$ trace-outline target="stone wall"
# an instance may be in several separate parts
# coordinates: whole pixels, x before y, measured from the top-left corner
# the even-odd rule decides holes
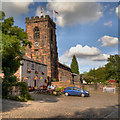
[[[72,79],[71,70],[69,67],[60,63],[58,63],[58,72],[59,74],[58,75],[59,81],[70,81],[70,83]]]
[[[19,81],[23,81],[28,83],[28,86],[35,87],[35,79],[36,81],[36,87],[38,87],[42,86],[45,82],[46,79],[47,81],[47,65],[43,64],[38,61],[33,60],[35,59],[29,58],[28,58],[24,56],[22,61],[21,62],[22,64],[18,70],[14,75],[16,75],[19,80]],[[34,65],[34,68],[32,68],[32,65]],[[29,63],[29,67],[28,65]]]
[[[30,20],[27,16],[26,21],[26,31],[28,35],[28,40],[32,42],[32,48],[28,48],[27,46],[26,50],[26,56],[28,56],[36,60],[37,60],[42,63],[47,65],[47,76],[50,76],[48,77],[58,79],[58,55],[57,50],[56,35],[55,31],[56,27],[55,23],[52,20],[47,14],[44,18],[43,16],[39,18],[37,15],[35,18],[33,17],[32,16]],[[37,27],[38,27],[40,34],[40,38],[36,41],[34,38],[34,28]],[[38,46],[35,46],[35,45],[37,42]],[[36,51],[38,51],[38,53],[36,56]]]
[[[8,98],[14,97],[15,96],[19,96],[21,93],[21,88],[17,86],[11,86],[13,87],[9,87],[8,90]]]

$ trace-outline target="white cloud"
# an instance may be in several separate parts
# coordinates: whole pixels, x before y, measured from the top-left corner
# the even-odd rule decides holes
[[[102,41],[102,47],[109,46],[114,46],[118,44],[118,38],[117,37],[113,37],[105,35],[106,36],[101,37],[103,38],[98,39],[98,41]]]
[[[27,13],[29,10],[28,6],[32,3],[33,3],[33,0],[24,0],[26,1],[21,0],[17,0],[14,2],[11,0],[8,1],[10,2],[2,2],[2,10],[5,12],[6,16],[17,16],[21,14]]]
[[[98,48],[94,47],[90,47],[86,45],[87,46],[82,47],[84,46],[78,44],[78,45],[75,46],[77,47],[71,47],[67,55],[69,56],[67,57],[73,57],[71,56],[76,55],[78,57],[82,58],[91,56],[95,56],[101,54],[101,52]]]
[[[59,57],[59,61],[62,63],[68,65],[69,67],[72,59],[67,56],[67,52],[68,54],[67,50],[63,55]]]
[[[104,23],[104,26],[110,26],[111,28],[112,24],[112,20],[109,21]]]
[[[87,71],[88,71],[92,68],[96,68],[103,67],[107,62],[107,58],[110,56],[106,54],[103,54],[99,49],[95,47],[91,47],[87,46],[87,45],[83,47],[82,45],[76,45],[76,47],[72,47],[62,55],[59,57],[59,61],[64,64],[68,65],[70,67],[72,59],[72,55],[76,55],[77,59],[80,72],[81,73]]]
[[[109,56],[110,55],[105,54],[101,54],[97,56],[90,58],[94,61],[106,61]]]
[[[120,12],[117,11],[120,11],[120,4],[117,8],[116,6],[116,13],[118,16],[120,20]]]
[[[50,2],[47,4],[47,8],[50,10],[55,10],[60,14],[56,15],[56,21],[58,25],[64,27],[66,25],[73,25],[78,23],[82,24],[84,23],[95,22],[101,18],[103,14],[102,11],[102,7],[99,3],[91,2],[93,3],[81,2],[56,2],[59,0],[54,0],[54,2]]]
[[[97,48],[95,47],[90,47],[86,45],[85,47],[82,47],[82,45],[76,45],[76,47],[71,47],[68,52],[67,50],[63,55],[59,57],[60,62],[65,63],[68,65],[71,63],[72,56],[75,55],[78,59],[78,60],[83,62],[87,60],[91,61],[95,61],[93,62],[98,61],[96,62],[101,61],[106,61],[109,56],[110,55],[104,54]]]
[[[83,57],[77,57],[78,64],[80,72],[80,73],[83,72],[88,71],[92,68],[96,68],[104,66],[107,62],[107,57],[108,59],[109,55],[100,53],[99,55],[93,56],[87,55],[90,53],[88,52],[88,53],[85,58],[85,56]],[[70,67],[72,59],[72,57],[69,57],[68,54],[70,52],[66,51],[63,55],[59,57],[59,61],[64,64],[68,65]]]

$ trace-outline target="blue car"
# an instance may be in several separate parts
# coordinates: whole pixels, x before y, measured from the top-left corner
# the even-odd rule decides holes
[[[89,96],[89,92],[87,91],[82,90],[81,88],[75,87],[67,87],[64,92],[65,96],[72,95],[77,95],[82,97]]]

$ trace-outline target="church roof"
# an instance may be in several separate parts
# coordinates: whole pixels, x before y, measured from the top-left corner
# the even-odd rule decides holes
[[[68,66],[59,62],[58,63],[59,68],[61,65],[63,69],[63,67],[69,69],[71,72],[71,68]]]

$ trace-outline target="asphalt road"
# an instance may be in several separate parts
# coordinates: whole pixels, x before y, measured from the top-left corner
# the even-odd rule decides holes
[[[110,118],[110,114],[113,113],[118,110],[118,96],[117,94],[107,93],[98,93],[94,92],[93,94],[92,92],[90,97],[81,98],[83,97],[73,96],[56,96],[37,94],[32,94],[35,100],[33,101],[23,102],[19,102],[8,100],[3,100],[3,110],[2,117],[5,118],[108,118],[106,117]],[[113,117],[117,118],[118,117],[117,114]]]

